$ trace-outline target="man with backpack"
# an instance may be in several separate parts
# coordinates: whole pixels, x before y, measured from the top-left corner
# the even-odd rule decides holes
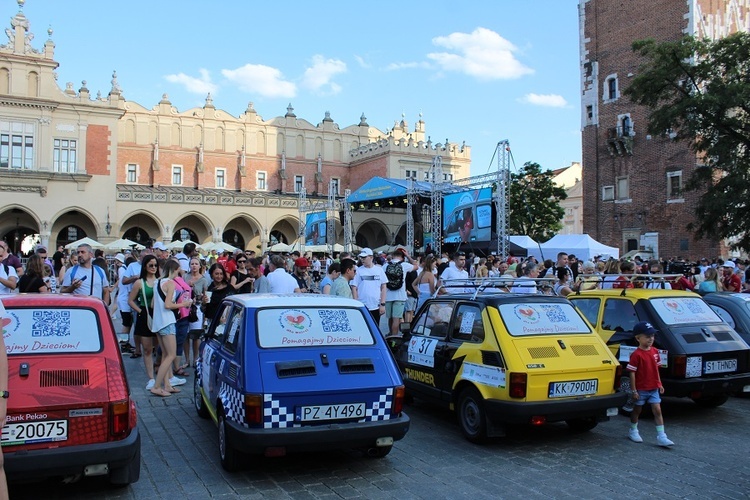
[[[398,334],[399,325],[403,318],[407,296],[406,289],[406,282],[405,278],[407,274],[415,269],[413,262],[406,249],[402,247],[398,247],[391,255],[391,260],[385,267],[385,272],[387,280],[386,285],[386,304],[385,308],[388,321],[390,334],[393,335]]]
[[[106,304],[109,304],[109,283],[105,272],[98,266],[93,265],[93,259],[94,255],[92,247],[87,244],[82,244],[77,247],[78,264],[69,269],[65,274],[62,285],[61,293],[70,293],[74,295],[78,295],[91,296],[103,299]]]

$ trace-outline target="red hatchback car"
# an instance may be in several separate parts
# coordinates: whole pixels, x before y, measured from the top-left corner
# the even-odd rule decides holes
[[[125,485],[137,481],[140,473],[140,437],[136,424],[136,408],[130,392],[115,333],[108,310],[102,301],[94,298],[47,294],[18,294],[0,296],[6,312],[2,325],[9,366],[9,392],[6,422],[3,428],[1,441],[8,481],[17,481],[60,477],[71,481],[81,477],[108,475],[111,484]]]

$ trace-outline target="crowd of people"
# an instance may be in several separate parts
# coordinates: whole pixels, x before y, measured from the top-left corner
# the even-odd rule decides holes
[[[598,257],[582,263],[575,255],[560,252],[554,260],[494,256],[481,257],[459,251],[452,254],[413,256],[401,246],[389,254],[365,248],[357,253],[340,252],[336,257],[303,256],[298,252],[257,256],[253,250],[224,251],[220,248],[208,255],[200,255],[194,243],[187,242],[179,253],[173,254],[160,241],[153,242],[140,252],[134,250],[117,254],[108,262],[103,253],[84,244],[68,255],[61,246],[50,259],[46,248],[38,246],[25,263],[9,252],[7,243],[0,240],[0,293],[65,293],[101,297],[121,319],[120,343],[122,351],[134,358],[142,357],[149,381],[146,389],[158,396],[167,397],[179,391],[187,372],[196,362],[200,336],[226,296],[239,293],[320,293],[355,299],[363,303],[378,325],[383,315],[387,320],[387,333],[397,334],[401,321],[411,321],[414,313],[427,299],[437,293],[463,292],[463,288],[453,289],[446,283],[474,278],[506,278],[508,291],[516,293],[548,293],[565,296],[575,291],[596,288],[653,287],[692,290],[702,293],[718,291],[750,292],[750,267],[745,260],[701,259],[693,264],[678,258],[662,261],[622,260]]]

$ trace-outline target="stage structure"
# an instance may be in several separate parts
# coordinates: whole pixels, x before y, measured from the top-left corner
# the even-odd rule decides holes
[[[340,212],[344,210],[344,223],[345,251],[351,251],[351,211],[346,201],[347,197],[351,194],[351,190],[347,189],[344,197],[337,197],[335,191],[335,185],[332,178],[329,183],[327,200],[322,200],[310,201],[307,199],[306,190],[302,189],[299,193],[299,228],[298,235],[300,243],[300,253],[305,254],[305,242],[306,214],[310,212],[326,212],[326,239],[327,253],[333,256],[336,239],[336,233],[335,224]]]
[[[407,226],[406,231],[409,250],[413,252],[414,248],[414,225],[413,210],[419,208],[419,196],[429,194],[431,201],[429,230],[432,235],[432,247],[435,254],[439,256],[442,251],[443,225],[442,201],[445,194],[456,193],[461,191],[488,187],[492,187],[492,198],[496,211],[496,222],[497,254],[507,257],[509,253],[510,183],[510,148],[508,140],[502,140],[496,145],[497,169],[493,172],[483,175],[450,181],[446,181],[443,176],[442,159],[439,155],[434,158],[428,176],[430,187],[429,193],[425,193],[416,183],[409,179],[407,194]]]

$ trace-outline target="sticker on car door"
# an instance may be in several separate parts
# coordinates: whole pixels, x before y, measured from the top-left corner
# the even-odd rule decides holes
[[[435,363],[434,352],[438,343],[439,339],[426,337],[416,337],[416,336],[409,340],[408,355],[408,362],[410,363],[433,368]]]

